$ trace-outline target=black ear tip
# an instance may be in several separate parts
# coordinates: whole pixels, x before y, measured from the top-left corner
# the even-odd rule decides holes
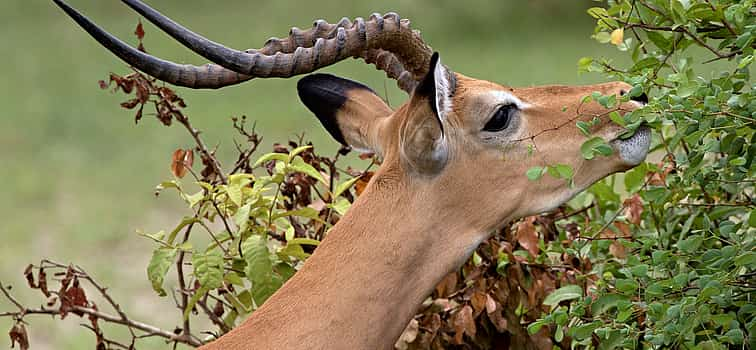
[[[325,74],[310,74],[300,79],[297,83],[297,90],[301,92],[302,90],[307,88],[313,85],[314,84],[316,84],[319,79],[322,79],[322,77],[319,77]]]

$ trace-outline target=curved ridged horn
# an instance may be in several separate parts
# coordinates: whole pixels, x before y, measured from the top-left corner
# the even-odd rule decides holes
[[[422,41],[418,32],[410,30],[408,20],[400,20],[396,14],[379,15],[373,14],[368,21],[358,18],[352,22],[345,18],[336,24],[329,24],[322,20],[316,21],[312,29],[304,31],[292,27],[289,37],[285,39],[272,38],[259,50],[238,51],[216,43],[190,31],[137,0],[121,0],[164,31],[189,48],[222,67],[207,65],[202,67],[178,65],[152,57],[129,47],[97,27],[60,0],[53,0],[61,7],[104,46],[129,63],[151,75],[167,82],[185,86],[176,76],[181,76],[188,71],[196,78],[190,87],[218,87],[237,83],[256,77],[288,77],[311,72],[349,57],[361,57],[387,73],[390,78],[397,79],[400,88],[408,92],[412,91],[417,81],[425,74],[432,50]],[[204,79],[209,71],[215,76],[233,77],[228,71],[240,73],[235,79],[215,79],[215,85],[211,86]]]
[[[120,58],[140,70],[156,78],[175,85],[198,89],[207,88],[219,88],[240,83],[253,78],[252,76],[244,75],[213,64],[209,64],[202,66],[182,65],[160,59],[135,49],[101,29],[87,18],[60,0],[52,0],[61,8],[77,23],[103,46]]]

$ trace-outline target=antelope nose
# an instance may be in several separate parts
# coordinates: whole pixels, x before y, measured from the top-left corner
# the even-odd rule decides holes
[[[649,100],[647,95],[645,93],[641,93],[639,96],[631,97],[631,100],[634,101],[644,104],[648,104]]]

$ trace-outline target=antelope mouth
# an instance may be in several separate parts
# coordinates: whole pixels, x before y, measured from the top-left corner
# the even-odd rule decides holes
[[[618,153],[621,159],[629,166],[635,166],[644,161],[648,153],[651,141],[651,133],[649,128],[645,126],[641,126],[637,130],[634,135],[628,138],[624,139],[617,138],[611,142],[612,145]]]

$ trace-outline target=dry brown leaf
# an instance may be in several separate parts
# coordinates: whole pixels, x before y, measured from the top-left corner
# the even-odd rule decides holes
[[[79,316],[83,316],[83,313],[72,309],[76,306],[84,307],[88,307],[88,301],[85,294],[84,290],[80,287],[79,283],[78,278],[74,278],[72,286],[66,290],[61,298],[61,305],[60,309],[61,315],[61,319],[65,318],[65,317],[68,312],[72,312]]]
[[[33,271],[33,266],[34,265],[30,264],[25,268],[24,273],[24,275],[28,284],[30,288],[34,289],[38,288],[34,280]]]
[[[494,313],[497,309],[497,304],[495,300],[488,294],[486,294],[486,302],[485,307],[488,314]]]
[[[641,214],[643,213],[644,209],[642,200],[637,193],[632,196],[624,201],[623,205],[625,209],[624,212],[625,216],[630,223],[637,225],[639,225],[641,221]]]
[[[363,152],[365,153],[360,153],[359,158],[359,159],[364,160],[370,159],[371,158],[375,156],[375,153],[369,152]]]
[[[453,272],[445,276],[443,280],[437,284],[436,288],[437,297],[444,298],[455,291],[458,279],[456,272]]]
[[[456,313],[453,317],[453,326],[455,331],[454,342],[459,345],[463,344],[463,339],[464,333],[471,337],[474,337],[476,333],[476,327],[475,322],[473,318],[473,309],[468,305],[466,305]]]
[[[15,348],[15,344],[18,343],[21,350],[25,350],[29,349],[29,345],[28,336],[25,326],[20,322],[18,322],[10,329],[9,334],[11,341],[11,348]]]
[[[414,342],[418,335],[419,331],[419,323],[416,319],[412,319],[407,326],[395,344],[395,349],[404,350],[408,349],[410,343]]]
[[[367,186],[370,180],[374,174],[374,172],[372,172],[368,171],[363,174],[355,184],[355,191],[358,196],[362,194]]]
[[[143,29],[143,26],[141,20],[139,20],[134,33],[140,41],[144,38],[145,33]]]
[[[537,216],[531,216],[526,218],[518,224],[516,237],[519,244],[529,252],[531,256],[536,257],[540,250],[538,245],[539,243],[538,233],[536,232],[535,223]]]
[[[619,259],[624,259],[627,255],[625,246],[620,242],[616,240],[612,242],[612,243],[609,247],[610,254]]]
[[[185,150],[181,149],[178,149],[172,154],[171,171],[174,176],[178,178],[182,178],[186,175],[188,168],[192,167],[194,159],[193,150],[189,149]]]
[[[473,308],[474,312],[474,316],[476,316],[482,312],[485,309],[487,300],[487,294],[479,291],[475,291],[470,298],[470,302]]]

